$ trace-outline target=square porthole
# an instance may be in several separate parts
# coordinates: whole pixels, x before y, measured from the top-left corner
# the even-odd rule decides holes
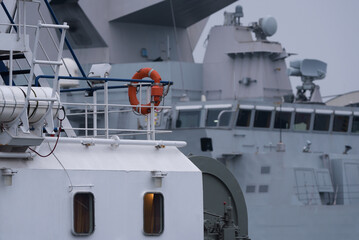
[[[255,191],[255,185],[247,185],[246,188],[246,193],[254,193]]]
[[[74,195],[73,202],[73,233],[76,235],[89,235],[93,233],[95,224],[94,215],[94,196],[92,193],[86,192],[79,192]]]
[[[145,234],[148,235],[159,235],[163,232],[164,228],[164,206],[163,195],[160,193],[146,193],[144,196],[144,222],[143,229]]]
[[[270,174],[270,166],[262,166],[261,169],[261,174]]]
[[[269,186],[267,185],[260,185],[259,187],[259,191],[260,193],[264,193],[268,192],[268,190]]]

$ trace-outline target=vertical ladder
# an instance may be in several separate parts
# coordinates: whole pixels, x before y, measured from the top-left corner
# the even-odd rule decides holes
[[[34,127],[35,127],[35,131],[42,131],[43,122],[45,122],[45,128],[48,133],[52,133],[54,129],[54,123],[52,118],[53,116],[52,109],[54,102],[58,100],[56,97],[59,93],[59,84],[58,80],[60,65],[62,65],[62,55],[65,37],[66,31],[69,27],[66,22],[62,25],[50,24],[45,24],[39,21],[36,28],[36,32],[34,46],[32,55],[30,77],[28,83],[27,91],[26,96],[25,103],[21,113],[18,117],[8,124],[14,133],[19,125],[21,129],[24,133],[29,133],[29,125],[28,118],[27,109],[29,105],[29,101],[33,100],[38,101],[45,101],[49,102],[49,106],[47,111]],[[40,66],[38,65],[50,65],[55,66],[55,73],[53,81],[52,91],[51,98],[47,99],[38,99],[40,98],[32,99],[30,98],[31,88],[34,81],[35,68]],[[45,28],[53,28],[62,29],[61,34],[57,59],[54,61],[37,59],[37,51],[39,43],[41,29]]]

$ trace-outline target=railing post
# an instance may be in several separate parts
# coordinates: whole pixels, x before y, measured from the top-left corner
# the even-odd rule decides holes
[[[104,110],[105,126],[105,136],[107,140],[109,137],[109,128],[108,124],[109,126],[108,105],[108,83],[109,82],[105,81],[104,86]]]
[[[147,114],[147,139],[150,140],[151,140],[151,115],[151,113],[149,117]],[[151,97],[150,88],[147,88],[147,100],[148,102],[151,101]],[[140,106],[141,104],[141,99],[140,101]]]
[[[152,140],[155,140],[155,117],[154,119],[155,111],[154,104],[155,103],[151,102],[151,114],[150,112],[151,120],[151,126]]]
[[[88,137],[88,106],[86,103],[85,108],[85,136]]]
[[[93,136],[96,137],[97,135],[97,93],[95,90],[93,93]]]
[[[9,66],[9,86],[12,86],[13,84],[13,50],[10,50]]]

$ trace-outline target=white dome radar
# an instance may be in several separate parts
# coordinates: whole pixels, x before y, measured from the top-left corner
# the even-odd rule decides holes
[[[269,37],[275,34],[277,30],[277,22],[275,18],[271,16],[266,16],[268,17],[260,18],[259,21],[259,26],[262,30],[264,34],[268,37]]]

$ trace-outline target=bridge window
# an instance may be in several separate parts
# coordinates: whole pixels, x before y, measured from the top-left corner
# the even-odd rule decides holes
[[[309,130],[310,128],[311,114],[309,113],[304,113],[296,112],[295,114],[294,125],[294,129],[297,130],[303,131],[305,130]]]
[[[92,193],[76,193],[74,196],[73,208],[74,226],[74,234],[79,235],[90,235],[94,230],[94,197]]]
[[[290,127],[291,117],[291,112],[277,111],[275,115],[275,119],[274,128],[287,129],[291,128]]]
[[[334,118],[333,131],[338,132],[347,132],[349,123],[349,116],[335,115]]]
[[[200,123],[201,110],[180,110],[178,113],[178,117],[176,123],[176,128],[195,128],[199,127]]]
[[[353,119],[352,128],[352,132],[355,133],[359,133],[359,116],[354,116]]]
[[[332,115],[326,114],[315,114],[314,125],[313,130],[320,131],[327,131],[329,130],[330,120],[330,116]]]
[[[159,235],[163,232],[164,222],[164,209],[163,198],[162,194],[158,193],[146,193],[144,196],[144,230],[145,234],[152,235]]]
[[[252,110],[244,109],[240,109],[238,114],[237,123],[236,121],[236,126],[243,127],[248,127],[250,126],[251,114]]]
[[[219,121],[219,126],[228,126],[230,121],[231,114],[232,113],[227,111],[224,109],[208,109],[207,114],[206,122],[206,126],[210,127],[217,126],[217,125]]]
[[[268,128],[270,127],[271,117],[272,112],[270,111],[266,111],[256,110],[255,115],[254,123],[254,127],[263,128]]]

